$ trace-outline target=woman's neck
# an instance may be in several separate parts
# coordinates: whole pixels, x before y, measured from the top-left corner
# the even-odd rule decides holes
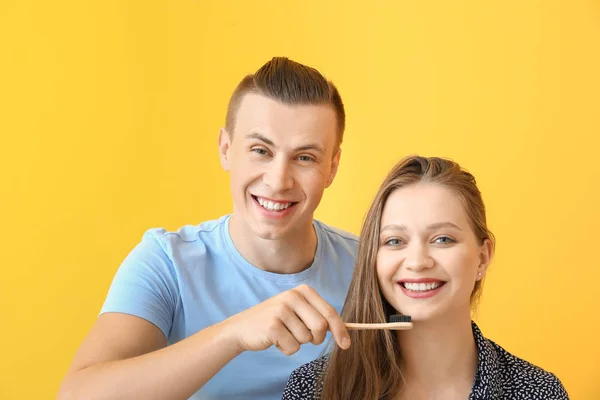
[[[472,330],[470,314],[467,313],[459,318],[455,315],[425,322],[415,322],[413,329],[405,331],[398,331],[398,337],[402,360],[402,368],[406,384],[406,393],[411,393],[410,398],[425,398],[429,399],[440,398],[450,399],[455,398],[468,398],[473,383],[478,361],[477,349]]]

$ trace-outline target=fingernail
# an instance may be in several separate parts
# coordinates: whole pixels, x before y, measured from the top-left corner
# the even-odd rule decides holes
[[[350,338],[346,337],[345,336],[342,340],[342,348],[346,349],[349,348],[351,343]]]

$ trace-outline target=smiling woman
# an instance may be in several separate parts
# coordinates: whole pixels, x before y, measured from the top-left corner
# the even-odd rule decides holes
[[[384,180],[369,210],[362,228],[356,267],[342,313],[344,320],[368,323],[386,322],[390,316],[398,313],[412,317],[413,329],[398,331],[369,331],[353,332],[352,346],[346,350],[335,347],[333,352],[299,368],[290,377],[283,398],[288,399],[444,399],[569,399],[559,379],[555,375],[509,353],[500,346],[483,336],[477,325],[470,318],[481,292],[482,283],[494,252],[494,237],[487,227],[484,203],[473,176],[451,160],[414,156],[400,161]]]

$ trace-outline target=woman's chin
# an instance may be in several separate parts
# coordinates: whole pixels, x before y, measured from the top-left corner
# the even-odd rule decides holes
[[[419,323],[435,321],[441,317],[444,313],[437,307],[423,306],[414,307],[416,306],[408,307],[399,307],[399,310],[397,309],[398,314],[410,316],[413,323],[415,322]]]

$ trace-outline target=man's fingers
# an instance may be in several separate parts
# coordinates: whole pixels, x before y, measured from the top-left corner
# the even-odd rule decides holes
[[[287,355],[291,355],[297,352],[300,348],[300,344],[282,323],[279,323],[277,327],[272,330],[271,335],[271,340],[274,345],[283,353]]]
[[[335,309],[329,304],[313,289],[306,285],[302,285],[295,289],[300,293],[301,293],[308,304],[318,311],[327,322],[329,329],[338,345],[343,349],[349,348],[351,341],[347,330],[343,321]]]
[[[313,341],[313,335],[311,331],[304,321],[304,320],[300,318],[298,314],[300,309],[311,307],[305,302],[299,302],[295,305],[295,309],[286,306],[286,310],[281,313],[280,318],[285,327],[300,344],[304,344]],[[316,314],[319,314],[314,310],[312,311]]]
[[[302,297],[301,301],[297,301],[294,305],[294,311],[296,316],[306,329],[309,330],[311,337],[309,341],[316,345],[321,344],[325,339],[328,329],[328,324],[326,319],[310,304]]]

